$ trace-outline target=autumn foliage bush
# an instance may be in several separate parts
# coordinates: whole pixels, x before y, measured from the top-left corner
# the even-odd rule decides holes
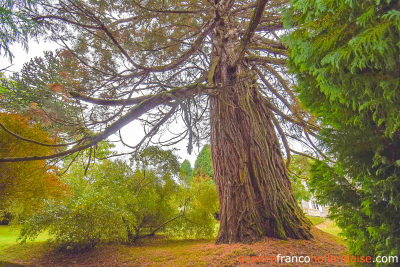
[[[68,187],[59,180],[56,167],[46,164],[46,161],[35,161],[11,163],[0,163],[0,218],[5,214],[10,214],[27,216],[42,207],[45,199],[58,199],[68,194]],[[5,128],[24,138],[35,140],[47,144],[52,144],[56,141],[49,136],[47,132],[43,130],[39,124],[33,122],[29,116],[24,116],[16,114],[4,113],[0,113],[0,122],[2,127],[0,130],[0,157],[13,157],[35,155],[47,155],[54,152],[53,147],[44,146],[21,140],[7,132]]]

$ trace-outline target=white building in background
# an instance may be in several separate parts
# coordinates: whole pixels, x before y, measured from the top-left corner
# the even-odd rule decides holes
[[[305,215],[309,216],[320,217],[327,217],[329,213],[329,207],[327,206],[318,204],[316,200],[312,198],[311,197],[310,201],[306,201],[302,200],[301,202],[301,206]]]
[[[320,217],[327,217],[329,214],[329,206],[325,205],[322,205],[318,204],[317,200],[312,196],[309,201],[302,200],[301,202],[301,206],[305,215],[309,216]],[[303,179],[302,183],[308,191],[308,188],[306,183]]]

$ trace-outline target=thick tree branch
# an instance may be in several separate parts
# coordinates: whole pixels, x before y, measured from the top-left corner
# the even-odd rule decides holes
[[[85,137],[86,144],[78,145],[72,148],[59,153],[43,156],[13,157],[15,158],[0,158],[0,162],[15,162],[30,161],[51,159],[75,153],[91,147],[95,145],[99,142],[107,138],[131,122],[147,112],[160,105],[166,104],[172,100],[188,98],[201,93],[205,93],[208,91],[202,86],[198,86],[194,87],[189,87],[179,88],[165,92],[160,93],[150,97],[134,107],[123,116],[100,133],[90,137]]]
[[[245,33],[243,38],[242,38],[239,50],[240,51],[235,61],[235,65],[242,59],[245,54],[248,45],[253,36],[255,31],[261,20],[264,9],[268,1],[269,0],[258,0],[253,14],[251,20]]]
[[[284,66],[286,63],[286,59],[276,58],[261,56],[256,56],[250,55],[246,57],[249,61],[259,63],[266,63],[275,65]]]
[[[111,106],[132,105],[138,104],[145,100],[146,100],[151,97],[147,95],[134,98],[123,99],[115,100],[104,99],[85,96],[77,92],[69,92],[69,93],[73,98],[89,103],[99,105]]]

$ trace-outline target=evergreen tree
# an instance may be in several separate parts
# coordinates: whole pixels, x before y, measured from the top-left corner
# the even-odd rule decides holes
[[[181,165],[180,172],[180,176],[182,180],[189,184],[193,181],[193,170],[189,161],[186,158]]]
[[[36,34],[38,29],[37,25],[35,21],[30,20],[28,13],[28,9],[34,9],[38,1],[36,0],[21,0],[17,1],[7,0],[3,0],[0,9],[0,55],[7,56],[12,60],[13,56],[14,57],[10,47],[13,43],[19,43],[23,44],[25,48],[27,48],[28,36]]]
[[[66,133],[72,136],[81,135],[87,133],[87,129],[83,127],[74,127],[82,120],[80,110],[69,97],[68,91],[65,90],[66,87],[75,87],[76,90],[83,90],[79,88],[78,80],[83,81],[82,70],[78,65],[77,61],[61,51],[56,52],[46,51],[42,58],[35,58],[26,63],[19,73],[14,73],[11,77],[7,78],[0,76],[0,96],[2,100],[0,104],[1,109],[7,110],[31,117],[35,122],[40,122],[45,129],[52,134],[59,134],[66,138]]]
[[[295,28],[286,40],[291,47],[290,64],[292,71],[296,72],[299,84],[298,88],[301,100],[325,125],[321,135],[322,144],[330,157],[336,159],[334,163],[329,160],[316,162],[312,168],[311,186],[319,199],[331,206],[331,215],[337,222],[349,242],[351,253],[366,255],[399,255],[400,251],[399,213],[400,203],[400,119],[399,112],[400,88],[398,71],[400,67],[400,52],[399,5],[397,1],[300,1],[294,0],[287,19]]]
[[[211,149],[210,145],[206,144],[202,149],[199,154],[195,162],[194,169],[194,175],[200,169],[202,169],[208,176],[212,178],[214,177],[213,173],[213,169],[211,155]]]
[[[292,12],[293,16],[287,15],[287,26],[296,26],[296,30],[286,40],[291,50],[289,64],[298,75],[299,91],[302,102],[313,110],[323,110],[331,118],[329,123],[334,125],[335,119],[340,118],[340,122],[351,124],[356,124],[363,128],[365,120],[369,121],[370,115],[389,138],[394,135],[400,125],[400,104],[400,86],[398,72],[400,65],[400,60],[398,56],[400,52],[399,33],[400,12],[397,1],[360,1],[353,3],[344,0],[333,2],[307,0],[307,1],[292,1]],[[336,105],[324,105],[332,102]]]

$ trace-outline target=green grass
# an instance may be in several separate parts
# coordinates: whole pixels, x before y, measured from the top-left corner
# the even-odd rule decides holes
[[[3,225],[0,225],[0,247],[13,244],[17,244],[17,240],[19,236],[20,227],[15,227]],[[34,242],[46,241],[51,237],[46,233],[42,233],[36,238]],[[27,241],[28,243],[32,241]]]
[[[317,217],[307,216],[307,217],[312,223],[315,226],[321,230],[330,234],[340,237],[339,234],[341,233],[341,229],[335,224],[335,222],[326,218],[321,217]]]
[[[39,235],[37,239],[33,241],[28,241],[22,245],[17,242],[19,235],[19,228],[17,227],[6,226],[0,225],[0,262],[7,262],[12,261],[16,259],[21,260],[26,260],[43,253],[49,245],[45,241],[49,239],[49,235],[45,233]]]
[[[339,234],[341,233],[341,229],[336,225],[334,221],[326,218],[320,217],[315,217],[307,216],[307,217],[312,223],[315,226],[319,229],[325,232],[341,238],[341,237]]]
[[[317,225],[325,221],[327,219],[322,217],[317,217],[307,216],[308,220],[309,218],[310,220],[311,221],[313,225]]]
[[[339,234],[341,233],[341,229],[336,225],[334,221],[330,220],[329,221],[326,226],[326,228],[321,228],[321,230],[333,235],[340,237]]]
[[[6,246],[7,245],[16,243],[16,239],[18,238],[19,230],[15,228],[12,228],[9,226],[0,225],[0,247]]]

